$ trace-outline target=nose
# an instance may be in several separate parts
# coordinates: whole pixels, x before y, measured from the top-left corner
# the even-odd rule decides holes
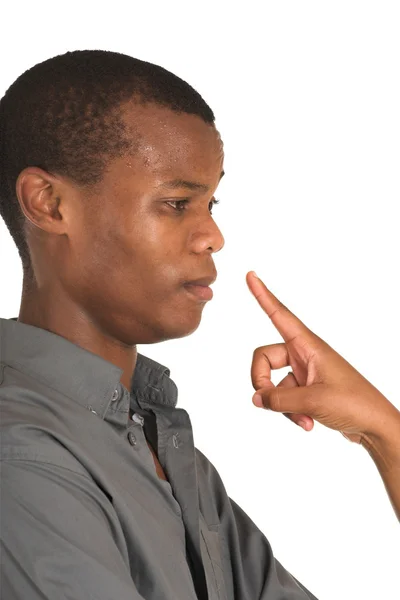
[[[203,253],[208,250],[211,253],[219,252],[223,247],[225,243],[224,238],[219,228],[213,219],[211,214],[199,223],[198,227],[194,233],[193,233],[191,241],[192,251],[199,254]]]

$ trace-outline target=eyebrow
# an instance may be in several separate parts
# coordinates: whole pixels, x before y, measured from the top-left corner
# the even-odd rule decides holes
[[[206,192],[209,190],[209,186],[198,182],[190,181],[178,178],[177,179],[171,180],[160,185],[160,188],[167,188],[174,189],[185,188],[191,191],[199,191]],[[221,171],[219,182],[225,174],[225,170]]]

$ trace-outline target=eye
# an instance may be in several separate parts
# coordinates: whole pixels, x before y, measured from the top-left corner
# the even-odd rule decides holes
[[[186,210],[185,206],[189,203],[189,199],[182,199],[184,200],[168,201],[167,200],[166,204],[171,205],[176,204],[174,205],[179,205],[179,207],[172,207],[178,212],[184,212],[184,210]]]
[[[213,198],[210,202],[211,207],[210,210],[210,214],[212,214],[212,210],[213,206],[219,204],[220,202],[220,200]]]
[[[170,205],[175,211],[179,213],[183,213],[183,212],[188,209],[186,208],[189,203],[190,203],[190,199],[181,199],[183,200],[167,201],[166,204]],[[214,198],[209,202],[209,206],[210,214],[212,214],[212,210],[213,206],[220,203],[220,201]]]

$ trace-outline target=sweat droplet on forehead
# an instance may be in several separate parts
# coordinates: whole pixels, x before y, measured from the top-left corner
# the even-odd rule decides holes
[[[213,124],[207,123],[197,116],[188,114],[177,113],[158,106],[146,107],[134,106],[131,115],[130,128],[137,141],[134,153],[124,162],[128,173],[140,178],[144,181],[150,178],[160,182],[178,178],[189,180],[203,181],[212,186],[210,182],[220,170],[223,157],[222,145],[219,133],[215,128]]]

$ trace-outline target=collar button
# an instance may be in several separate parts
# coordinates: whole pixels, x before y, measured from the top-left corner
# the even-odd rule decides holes
[[[144,425],[144,418],[140,415],[134,412],[131,418],[135,423],[137,423],[142,426]]]

